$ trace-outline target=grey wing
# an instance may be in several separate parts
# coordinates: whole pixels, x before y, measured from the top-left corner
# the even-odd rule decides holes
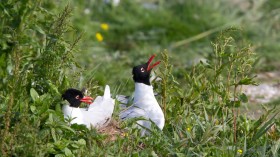
[[[120,95],[116,95],[116,100],[120,102],[120,108],[121,110],[125,110],[131,103],[134,97],[132,96],[134,95],[130,96]]]
[[[142,109],[138,107],[132,106],[130,107],[126,110],[120,113],[120,118],[121,120],[125,120],[131,118],[135,118],[140,117],[138,118],[142,117],[146,119],[147,120],[137,120],[137,126],[140,130],[141,128],[141,136],[146,135],[144,134],[149,134],[149,130],[151,126],[151,122],[147,119],[149,119],[145,111],[145,110]],[[148,130],[146,129],[147,127],[148,129]]]
[[[119,117],[120,117],[121,120],[126,120],[124,119],[132,118],[141,117],[148,118],[147,114],[146,114],[145,110],[142,109],[138,107],[132,106],[128,108],[121,112]]]
[[[129,96],[121,95],[116,95],[116,100],[120,102],[122,104],[126,104],[124,105],[128,104],[128,102],[130,98]]]

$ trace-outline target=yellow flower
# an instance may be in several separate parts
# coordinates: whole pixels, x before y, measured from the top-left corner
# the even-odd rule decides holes
[[[103,41],[103,37],[100,33],[96,33],[96,35],[95,35],[97,40],[100,42]]]
[[[109,25],[105,23],[103,23],[100,25],[101,29],[102,29],[106,31],[109,29]]]
[[[243,152],[241,149],[238,149],[237,152],[241,155]]]
[[[191,128],[189,127],[187,127],[187,131],[191,131]]]
[[[123,133],[121,134],[123,137],[127,137],[128,135],[128,133]]]
[[[219,125],[219,120],[215,120],[215,125]]]

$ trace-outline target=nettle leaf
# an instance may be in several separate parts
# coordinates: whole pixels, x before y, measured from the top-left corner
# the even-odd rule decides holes
[[[37,101],[35,100],[39,99],[39,95],[34,88],[31,88],[30,90],[30,94],[32,98],[33,101]]]

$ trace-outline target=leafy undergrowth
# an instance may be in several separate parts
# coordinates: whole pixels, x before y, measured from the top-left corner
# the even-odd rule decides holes
[[[170,62],[169,54],[165,51],[161,53],[162,65],[156,73],[160,80],[153,82],[154,88],[159,95],[158,99],[165,113],[166,121],[164,129],[161,131],[154,127],[150,136],[140,137],[138,129],[131,129],[131,123],[122,123],[111,126],[122,131],[112,136],[94,129],[90,130],[82,125],[70,125],[64,121],[61,109],[61,92],[71,86],[79,86],[78,82],[82,80],[78,71],[78,66],[73,59],[73,53],[79,51],[75,48],[80,38],[70,25],[68,20],[71,12],[70,6],[66,6],[60,14],[56,15],[45,9],[52,3],[26,0],[24,1],[8,1],[1,3],[0,58],[0,126],[1,156],[149,156],[277,156],[279,152],[279,119],[274,119],[278,112],[275,108],[266,111],[258,120],[251,120],[244,114],[239,114],[239,107],[248,101],[247,96],[239,90],[241,85],[255,84],[254,78],[251,74],[256,57],[251,48],[239,40],[242,36],[237,29],[228,29],[220,33],[212,43],[213,50],[207,59],[187,69],[181,71],[182,82],[178,83],[173,75],[173,62]],[[99,87],[91,86],[90,90],[95,93],[99,93]],[[118,103],[113,117],[118,122]],[[89,75],[87,85],[91,85],[95,82]],[[73,35],[74,39],[70,40],[69,34]],[[120,85],[121,89],[126,88]]]

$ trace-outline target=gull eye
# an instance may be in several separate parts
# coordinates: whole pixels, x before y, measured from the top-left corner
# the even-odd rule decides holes
[[[79,95],[78,94],[75,98],[75,99],[79,99]]]
[[[140,69],[142,73],[143,71],[144,73],[145,69],[143,67]]]

